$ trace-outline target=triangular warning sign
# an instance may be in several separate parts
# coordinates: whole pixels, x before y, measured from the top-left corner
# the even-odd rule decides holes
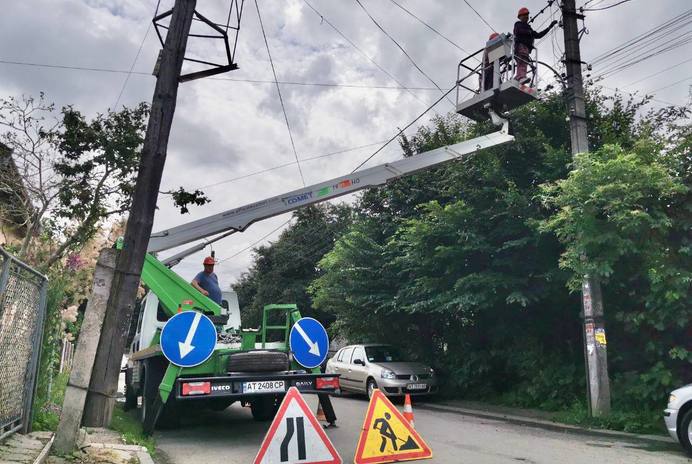
[[[360,436],[354,459],[354,464],[386,463],[422,459],[432,458],[432,451],[404,417],[382,392],[376,389],[371,399]]]
[[[255,459],[253,464],[342,464],[341,458],[302,396],[295,387],[291,387],[283,400]]]

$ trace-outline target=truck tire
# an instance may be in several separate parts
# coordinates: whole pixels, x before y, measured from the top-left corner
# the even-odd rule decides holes
[[[124,408],[126,411],[138,408],[137,407],[137,403],[138,397],[133,385],[132,384],[132,368],[127,368],[125,374],[125,385],[124,390],[125,399]]]
[[[278,351],[259,350],[230,354],[227,367],[229,372],[274,372],[287,371],[289,367],[289,362],[287,353]]]
[[[150,433],[156,428],[175,428],[179,426],[179,421],[180,417],[173,392],[169,397],[168,402],[164,405],[161,404],[161,400],[158,388],[164,376],[167,366],[167,361],[161,359],[153,358],[145,362],[144,379],[142,391],[142,406],[140,412],[140,418],[146,433]],[[155,416],[158,412],[158,419]]]
[[[277,398],[274,396],[259,396],[251,399],[251,409],[254,421],[267,421],[272,419],[276,413],[277,409]]]

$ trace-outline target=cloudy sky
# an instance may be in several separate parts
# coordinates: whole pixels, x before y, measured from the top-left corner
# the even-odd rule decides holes
[[[300,164],[308,185],[349,172],[378,147],[375,143],[388,139],[440,96],[432,83],[416,69],[401,51],[375,26],[354,0],[308,0],[322,18],[303,0],[258,0],[276,71],[281,81],[356,85],[347,87],[284,84],[282,91],[299,159],[362,147]],[[162,188],[203,188],[213,202],[182,217],[166,197],[160,198],[154,229],[160,230],[291,190],[302,186],[271,71],[254,1],[245,1],[236,57],[240,69],[223,75],[181,84]],[[4,3],[0,24],[0,96],[36,95],[41,91],[59,105],[71,104],[89,115],[151,99],[155,79],[150,75],[160,45],[151,25],[157,0],[24,0]],[[480,48],[492,29],[510,32],[519,6],[526,6],[534,13],[545,6],[545,0],[469,0],[488,25],[461,0],[395,0],[453,42],[455,46],[413,18],[390,0],[361,0],[362,4],[399,43],[440,88],[450,88],[456,76],[456,63],[469,52]],[[691,8],[689,0],[631,1],[613,8],[588,13],[586,24],[589,33],[582,39],[582,58],[587,61]],[[689,103],[689,87],[692,82],[692,45],[688,44],[610,76],[602,83],[609,89],[621,88],[628,92],[655,91],[656,102]],[[217,258],[224,260],[245,249],[288,219],[288,214],[255,224],[244,233],[232,235],[215,245]],[[250,249],[220,263],[217,270],[224,287],[249,267],[253,255]],[[196,39],[189,41],[188,55],[210,60],[222,59],[218,42]],[[229,0],[198,0],[197,10],[215,22],[225,23]],[[562,29],[539,44],[539,58],[550,63],[558,61],[562,44]],[[201,268],[200,261],[207,252],[197,253],[175,268],[183,277],[190,278]],[[382,162],[400,157],[395,143],[368,164]],[[591,7],[609,6],[616,0],[591,0]],[[453,107],[444,100],[435,109],[443,115]],[[237,180],[233,179],[281,165],[286,166]],[[594,75],[607,69],[606,63],[592,66]],[[551,10],[547,10],[537,21],[537,25],[550,18]],[[172,0],[161,0],[161,11],[170,7]],[[652,77],[647,77],[671,65],[676,67]],[[396,89],[398,82],[415,90]],[[265,240],[276,239],[278,231]]]

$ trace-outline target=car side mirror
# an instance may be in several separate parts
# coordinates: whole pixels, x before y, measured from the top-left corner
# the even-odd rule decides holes
[[[352,362],[355,364],[365,366],[365,364],[364,360],[360,359],[357,359]]]

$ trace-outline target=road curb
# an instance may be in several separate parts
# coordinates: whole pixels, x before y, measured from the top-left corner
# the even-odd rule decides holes
[[[420,409],[464,415],[482,418],[502,421],[514,424],[540,428],[553,431],[575,433],[597,437],[614,439],[635,442],[646,442],[654,444],[677,444],[671,438],[663,436],[635,434],[623,432],[600,429],[595,429],[560,423],[546,420],[508,414],[496,413],[485,411],[438,404],[419,404],[415,406]]]

